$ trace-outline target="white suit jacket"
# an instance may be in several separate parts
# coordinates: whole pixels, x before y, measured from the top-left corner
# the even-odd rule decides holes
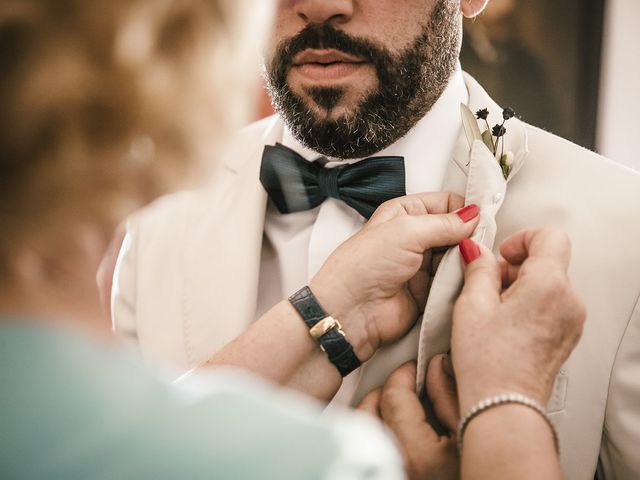
[[[566,231],[574,244],[570,278],[589,309],[583,337],[559,375],[548,409],[560,435],[562,465],[569,479],[592,480],[596,467],[605,478],[627,479],[640,478],[640,190],[640,175],[553,135],[512,118],[506,136],[506,149],[515,152],[515,164],[507,183],[494,159],[478,141],[471,150],[462,131],[447,172],[444,189],[466,195],[467,201],[481,206],[481,220],[473,238],[496,250],[503,239],[520,228],[550,225]],[[254,321],[264,221],[267,198],[258,177],[263,146],[282,140],[283,126],[279,117],[271,117],[242,131],[237,147],[207,190],[180,193],[160,200],[129,219],[128,233],[118,261],[112,302],[115,331],[136,340],[145,358],[168,360],[186,370],[199,365]],[[364,367],[355,400],[383,381],[394,368],[409,359],[418,359],[418,389],[431,356],[449,349],[451,310],[461,284],[462,275],[457,249],[450,249],[437,272],[422,322],[397,344],[381,350]],[[496,116],[502,111],[473,79],[466,75],[470,109],[488,108]]]

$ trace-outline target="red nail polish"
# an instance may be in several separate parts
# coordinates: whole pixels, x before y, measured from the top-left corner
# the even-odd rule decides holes
[[[466,223],[477,217],[480,211],[479,207],[474,204],[470,204],[455,213],[461,218],[464,223]]]
[[[471,239],[467,238],[460,242],[459,249],[465,264],[469,264],[478,258],[481,254],[479,246]]]

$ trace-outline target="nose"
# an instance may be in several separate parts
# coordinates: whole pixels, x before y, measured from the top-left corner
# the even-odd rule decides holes
[[[354,9],[353,0],[299,0],[294,2],[293,8],[298,16],[307,23],[318,24],[329,22],[335,24],[342,24],[348,22],[353,15]]]

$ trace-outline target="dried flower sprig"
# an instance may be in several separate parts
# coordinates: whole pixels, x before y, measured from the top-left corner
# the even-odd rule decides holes
[[[504,175],[505,179],[508,178],[512,168],[514,157],[512,152],[504,152],[504,137],[507,131],[505,125],[507,121],[515,116],[515,112],[512,108],[508,107],[502,111],[503,122],[495,125],[491,129],[488,122],[489,113],[488,109],[484,108],[476,112],[476,119],[485,121],[486,129],[481,135],[483,141],[497,159]],[[500,152],[499,157],[497,152]]]

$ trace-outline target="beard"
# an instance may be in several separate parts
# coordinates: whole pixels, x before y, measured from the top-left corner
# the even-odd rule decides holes
[[[294,37],[283,41],[278,45],[272,60],[265,67],[267,86],[275,107],[296,139],[305,146],[325,156],[343,159],[363,158],[379,152],[404,136],[433,106],[445,89],[456,67],[462,39],[460,13],[455,1],[439,0],[417,39],[407,48],[397,54],[367,39],[355,38],[328,24],[310,24]],[[373,65],[378,79],[378,87],[363,97],[350,111],[336,118],[330,118],[332,110],[339,104],[345,93],[342,87],[314,87],[303,89],[317,107],[311,106],[290,88],[287,82],[288,71],[292,68],[294,56],[307,49],[333,49],[356,56]]]

